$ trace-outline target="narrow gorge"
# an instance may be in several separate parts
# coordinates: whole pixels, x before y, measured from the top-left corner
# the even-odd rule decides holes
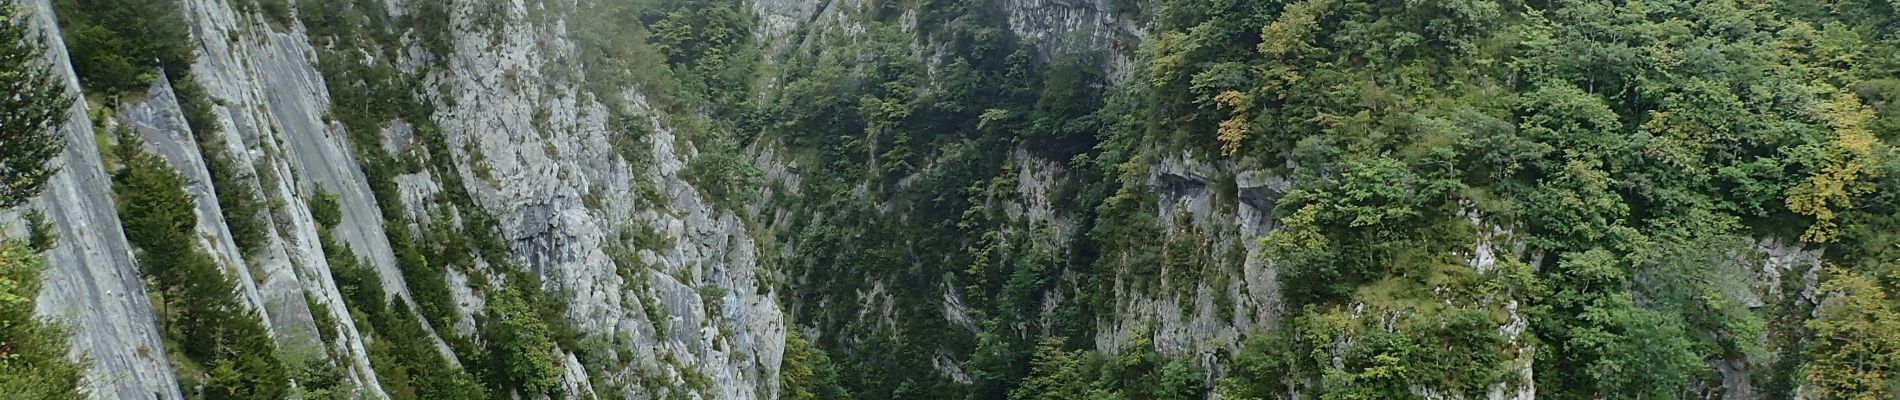
[[[0,40],[29,46],[0,46],[0,105],[0,174],[0,189],[45,185],[0,215],[0,399],[1126,399],[1892,399],[1900,396],[1900,1],[1870,0],[0,0]],[[49,130],[27,124],[31,86],[65,91]],[[36,176],[17,152],[37,131],[51,132],[50,175]]]

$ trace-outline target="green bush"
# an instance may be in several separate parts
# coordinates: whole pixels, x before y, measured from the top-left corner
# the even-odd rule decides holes
[[[714,148],[691,160],[680,175],[709,197],[712,202],[731,209],[739,209],[741,205],[755,199],[758,194],[758,182],[763,173],[734,150],[719,148]]]
[[[561,390],[563,368],[560,361],[562,355],[555,346],[549,326],[536,314],[522,298],[522,294],[512,289],[504,289],[490,296],[488,322],[483,335],[491,339],[490,348],[494,359],[502,365],[496,371],[514,387],[525,393],[559,396]]]
[[[314,221],[325,227],[334,227],[342,222],[342,212],[336,195],[321,188],[317,188],[314,195],[310,196],[309,205],[310,211]]]
[[[37,252],[44,252],[50,250],[58,243],[58,232],[43,212],[37,209],[32,209],[24,212],[21,217],[27,227],[28,233],[26,245]]]
[[[291,13],[291,5],[289,0],[255,0],[259,12],[264,16],[267,21],[277,25],[287,27],[295,22]]]

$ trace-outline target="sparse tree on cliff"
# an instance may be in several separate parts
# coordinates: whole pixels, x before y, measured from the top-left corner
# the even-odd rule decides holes
[[[63,122],[73,99],[67,94],[66,87],[58,82],[43,62],[39,36],[23,18],[19,7],[10,0],[0,1],[0,208],[10,208],[20,205],[43,190],[48,179],[57,172],[57,166],[48,166],[48,161],[62,151],[64,142],[56,127]]]

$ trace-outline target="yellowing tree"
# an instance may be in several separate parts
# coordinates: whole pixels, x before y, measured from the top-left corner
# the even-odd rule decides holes
[[[1221,144],[1221,151],[1223,156],[1230,156],[1238,152],[1248,134],[1251,124],[1248,110],[1251,102],[1248,96],[1237,91],[1225,91],[1215,97],[1215,101],[1224,109],[1233,109],[1233,115],[1220,123],[1217,130],[1217,138]]]
[[[1837,220],[1839,211],[1852,207],[1855,196],[1872,192],[1875,187],[1869,182],[1877,170],[1878,160],[1873,148],[1877,140],[1869,125],[1875,118],[1874,111],[1862,103],[1854,94],[1837,90],[1826,84],[1821,84],[1826,90],[1834,92],[1831,100],[1821,106],[1820,117],[1834,128],[1835,138],[1823,151],[1824,166],[1810,176],[1808,180],[1789,188],[1786,197],[1786,205],[1795,213],[1812,217],[1816,220],[1802,236],[1802,240],[1814,243],[1825,243],[1835,240],[1839,230]]]
[[[1809,362],[1806,368],[1807,382],[1819,398],[1862,400],[1891,399],[1900,393],[1891,393],[1888,382],[1900,366],[1900,329],[1900,313],[1895,310],[1876,281],[1858,273],[1836,269],[1820,289],[1831,296],[1820,305],[1814,318],[1805,323],[1815,334],[1809,348]]]

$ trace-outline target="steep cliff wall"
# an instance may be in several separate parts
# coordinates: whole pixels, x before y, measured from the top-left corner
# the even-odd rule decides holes
[[[68,323],[74,328],[73,351],[75,358],[90,360],[92,367],[87,377],[88,389],[101,397],[182,399],[163,349],[145,287],[132,262],[132,251],[124,237],[109,190],[111,184],[97,147],[87,103],[75,104],[63,128],[67,146],[57,162],[61,169],[35,206],[45,212],[59,235],[59,241],[46,257],[48,267],[38,305],[39,313]],[[32,22],[46,32],[47,54],[61,83],[79,89],[56,24],[50,1],[42,0],[27,3]]]
[[[499,224],[465,229],[498,229],[508,244],[504,259],[482,259],[483,265],[517,264],[534,274],[552,299],[566,305],[564,318],[610,358],[584,366],[572,349],[560,353],[566,394],[577,397],[672,393],[707,398],[774,398],[785,327],[743,216],[711,204],[681,173],[698,154],[694,141],[679,137],[632,87],[588,84],[566,27],[582,6],[547,4],[498,8],[466,1],[451,9],[451,54],[397,48],[409,73],[448,88],[429,101],[448,105],[427,116],[452,147],[444,156],[460,179],[443,182],[433,170],[394,176],[401,199],[379,199],[343,124],[331,119],[333,102],[303,23],[276,24],[248,4],[193,0],[182,3],[198,55],[191,72],[213,105],[216,129],[193,133],[166,79],[143,94],[109,107],[118,110],[110,119],[91,119],[83,102],[72,112],[64,171],[40,203],[61,233],[41,312],[75,322],[77,357],[91,359],[97,396],[181,398],[153,324],[152,310],[118,222],[92,122],[133,128],[150,150],[194,183],[187,191],[196,203],[198,240],[237,283],[243,303],[265,319],[282,353],[313,354],[342,367],[353,391],[372,398],[388,397],[369,358],[368,344],[381,340],[361,332],[332,271],[311,205],[319,192],[333,194],[342,218],[329,232],[378,274],[383,290],[402,304],[417,304],[389,238],[389,229],[424,230],[445,211],[445,192],[465,192]],[[257,217],[269,228],[257,251],[241,255],[222,211],[198,142],[210,139],[235,158],[241,184],[251,186],[271,207]],[[502,283],[478,284],[460,270],[450,270],[447,284],[456,297],[457,315],[448,315],[457,338],[482,338],[477,321],[487,320],[486,295]],[[610,139],[609,115],[636,114],[645,117],[622,120],[654,133],[638,138],[645,153],[620,153]],[[388,122],[376,147],[398,156],[425,145],[409,122]],[[412,226],[387,226],[380,202],[399,201]],[[56,30],[50,55],[74,83]],[[50,4],[39,2],[32,9],[42,25],[53,26]],[[474,18],[503,17],[508,23],[478,26]],[[411,6],[392,2],[385,11],[400,17]],[[431,339],[453,361],[456,354],[445,340]],[[656,240],[633,243],[635,230]],[[599,99],[614,97],[612,110]]]
[[[758,246],[743,213],[714,203],[696,183],[684,176],[689,163],[702,156],[699,139],[683,137],[674,123],[691,119],[654,108],[638,89],[591,83],[616,65],[588,65],[573,39],[587,22],[576,21],[594,10],[585,4],[496,5],[461,1],[454,10],[454,53],[446,56],[447,67],[430,72],[429,77],[449,89],[438,93],[435,121],[445,133],[463,183],[477,205],[494,214],[510,247],[508,262],[519,263],[543,278],[543,289],[570,305],[566,317],[582,332],[604,338],[633,356],[589,371],[619,385],[642,376],[666,377],[703,376],[713,384],[688,391],[708,399],[774,398],[786,330],[776,298],[777,288],[756,256]],[[632,138],[637,144],[615,144],[632,130],[650,133]],[[404,191],[424,198],[427,194],[405,181]],[[661,390],[635,385],[633,392]],[[500,22],[482,26],[481,19]]]
[[[192,71],[213,102],[218,130],[209,134],[222,135],[223,151],[233,155],[238,168],[272,208],[261,217],[269,228],[264,246],[248,258],[248,269],[258,276],[240,281],[241,286],[262,298],[264,314],[283,348],[307,347],[320,341],[316,331],[332,327],[317,327],[313,311],[331,315],[337,333],[331,342],[315,347],[319,354],[331,354],[357,387],[376,398],[384,395],[368,360],[365,339],[344,303],[317,237],[318,224],[307,205],[318,189],[337,194],[344,221],[334,230],[344,243],[376,267],[388,292],[402,298],[408,297],[387,242],[365,179],[333,124],[320,122],[329,107],[327,93],[310,57],[313,52],[300,32],[275,33],[255,14],[238,13],[222,1],[187,1],[183,10],[200,47]]]

